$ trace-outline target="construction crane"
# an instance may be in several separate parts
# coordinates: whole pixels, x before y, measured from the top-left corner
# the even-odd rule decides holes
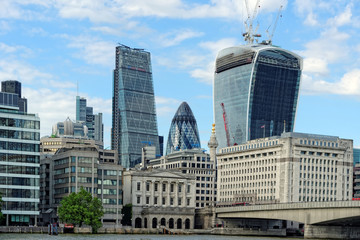
[[[223,117],[225,130],[226,134],[227,144],[228,148],[231,144],[230,143],[230,136],[228,126],[229,128],[228,124],[227,117],[225,109],[224,103],[219,104],[221,105],[223,113]]]
[[[257,27],[254,32],[253,27],[253,22],[255,18],[257,13],[257,9],[260,7],[259,2],[260,4],[260,0],[257,0],[252,15],[250,13],[248,2],[248,0],[245,0],[245,2],[247,13],[247,19],[245,22],[246,31],[247,32],[243,33],[244,39],[248,44],[253,44],[255,38],[260,37],[261,37],[261,34],[256,34],[258,27]]]
[[[266,43],[271,45],[272,44],[272,40],[274,33],[276,29],[279,18],[280,16],[281,18],[281,13],[283,6],[281,5],[278,12],[273,28],[271,34],[269,34],[269,31],[268,31],[270,27],[269,25],[269,27],[266,32],[267,32],[268,36],[268,41],[267,39]]]

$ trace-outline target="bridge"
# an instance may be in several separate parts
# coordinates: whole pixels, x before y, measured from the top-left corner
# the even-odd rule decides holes
[[[311,202],[291,203],[260,205],[240,206],[224,207],[216,208],[216,212],[217,218],[228,220],[236,221],[236,219],[271,219],[286,220],[299,222],[305,224],[304,238],[345,238],[360,239],[360,201],[337,201],[335,202]]]

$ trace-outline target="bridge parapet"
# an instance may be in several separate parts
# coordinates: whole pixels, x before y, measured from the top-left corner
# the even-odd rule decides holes
[[[274,204],[258,205],[240,206],[228,207],[224,207],[216,208],[216,213],[242,212],[261,211],[287,210],[304,209],[309,209],[336,208],[360,208],[360,201],[334,201],[332,202],[310,202],[288,203],[282,203]]]

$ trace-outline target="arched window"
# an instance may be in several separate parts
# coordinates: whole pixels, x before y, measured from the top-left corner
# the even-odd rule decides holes
[[[164,218],[162,218],[160,224],[162,226],[166,226],[166,219]]]
[[[185,229],[190,229],[190,219],[186,219],[185,222]]]
[[[175,219],[171,218],[169,220],[169,228],[172,229],[174,228],[174,220]]]
[[[140,222],[142,222],[141,218],[136,218],[135,221],[135,228],[141,228],[142,227],[142,223]]]
[[[152,221],[152,228],[157,228],[157,218],[153,218]]]
[[[177,221],[177,229],[182,229],[182,220],[180,217]]]

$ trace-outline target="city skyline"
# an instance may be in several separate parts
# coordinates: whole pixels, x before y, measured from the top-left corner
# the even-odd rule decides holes
[[[0,41],[0,81],[17,80],[22,83],[23,97],[29,99],[28,113],[38,113],[41,120],[41,136],[50,135],[52,125],[69,117],[75,119],[75,99],[77,95],[87,98],[90,105],[94,107],[94,112],[103,112],[105,147],[110,145],[112,79],[114,49],[119,42],[132,47],[144,48],[151,53],[159,134],[165,137],[166,142],[171,120],[179,104],[185,100],[189,103],[197,120],[202,145],[205,146],[210,136],[213,121],[212,96],[212,86],[215,57],[222,48],[243,44],[242,35],[245,9],[243,1],[204,2],[174,1],[163,5],[159,0],[151,3],[146,1],[122,2],[93,1],[85,6],[78,2],[64,3],[53,1],[43,2],[34,0],[25,2],[17,1],[3,1],[0,5],[0,33],[2,37]],[[273,43],[298,54],[304,58],[304,68],[295,127],[294,131],[337,136],[354,139],[354,146],[360,146],[357,134],[359,128],[354,120],[358,118],[355,108],[360,107],[360,70],[357,56],[360,50],[358,39],[360,23],[359,4],[354,1],[344,5],[337,1],[260,1],[259,17],[260,31],[266,38],[266,28],[272,29],[280,6],[284,5],[273,39]],[[256,1],[249,1],[251,9]],[[79,82],[79,94],[77,92],[76,82]]]

